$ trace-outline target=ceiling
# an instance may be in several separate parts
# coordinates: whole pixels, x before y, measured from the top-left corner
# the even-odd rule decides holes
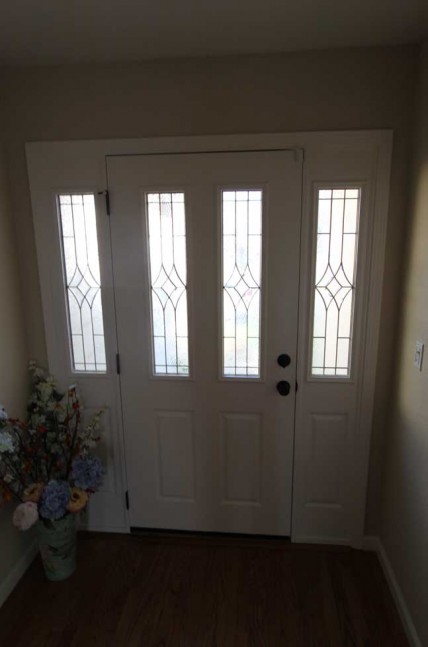
[[[63,0],[2,0],[0,31],[0,64],[47,64],[125,61],[175,57],[278,52],[348,46],[368,46],[417,42],[428,34],[427,0]]]

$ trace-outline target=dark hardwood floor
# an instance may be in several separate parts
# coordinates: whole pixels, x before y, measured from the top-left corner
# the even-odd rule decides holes
[[[380,566],[374,554],[342,548],[292,545],[282,540],[270,540],[170,535],[125,535],[81,534],[79,538],[79,564],[77,572],[66,582],[50,583],[44,580],[41,563],[38,557],[0,611],[0,647],[336,647],[403,647],[408,645]]]

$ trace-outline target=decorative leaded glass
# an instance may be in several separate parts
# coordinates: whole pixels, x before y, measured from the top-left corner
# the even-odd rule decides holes
[[[350,377],[350,372],[354,302],[355,298],[358,235],[361,189],[357,188],[318,189],[316,264],[315,270],[313,331],[311,372],[313,376]]]
[[[186,235],[185,198],[184,193],[149,193],[145,195],[148,219],[150,266],[150,280],[152,303],[152,336],[154,359],[154,375],[174,375],[189,376],[187,284]]]
[[[72,361],[73,369],[77,372],[92,372],[103,373],[107,371],[101,293],[100,271],[97,236],[95,202],[93,194],[60,194],[58,198],[65,280],[65,287],[67,299]]]
[[[223,190],[222,195],[222,294],[223,310],[222,314],[223,336],[223,377],[260,378],[260,337],[261,287],[262,255],[262,190],[241,190],[237,191]]]

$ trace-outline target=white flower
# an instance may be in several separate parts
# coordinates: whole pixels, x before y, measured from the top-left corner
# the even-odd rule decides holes
[[[36,387],[39,394],[40,399],[44,402],[46,402],[51,398],[53,390],[53,385],[46,381],[44,382],[40,382]]]
[[[27,530],[36,523],[39,517],[38,512],[37,505],[32,502],[24,502],[26,503],[19,504],[15,510],[13,516],[13,524],[20,530]]]
[[[0,407],[0,420],[6,420],[8,419],[8,415],[3,406],[1,404]]]
[[[13,452],[14,450],[14,446],[12,437],[8,432],[4,431],[0,431],[0,453]]]
[[[43,379],[45,375],[45,371],[43,369],[35,367],[36,366],[33,367],[29,366],[30,370],[33,374],[34,378]]]

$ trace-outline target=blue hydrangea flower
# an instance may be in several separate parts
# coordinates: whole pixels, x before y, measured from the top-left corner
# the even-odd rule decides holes
[[[89,455],[82,457],[77,457],[72,464],[72,478],[76,486],[84,490],[96,491],[101,486],[103,478],[104,470],[100,459],[94,456]]]
[[[14,450],[14,445],[12,437],[8,432],[4,431],[0,431],[0,453],[13,452]]]
[[[40,500],[39,509],[40,515],[44,518],[54,520],[62,518],[66,514],[68,505],[70,498],[70,488],[68,483],[64,481],[50,480],[44,489]]]

